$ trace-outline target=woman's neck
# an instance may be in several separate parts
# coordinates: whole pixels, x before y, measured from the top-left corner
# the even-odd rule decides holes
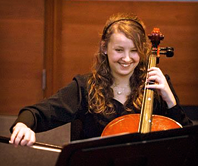
[[[127,98],[127,97],[130,93],[131,92],[129,78],[119,78],[121,77],[114,79],[114,81],[112,87],[112,88],[114,92],[114,99],[115,99],[122,103],[123,105],[126,102]]]
[[[118,77],[114,78],[113,84],[114,86],[118,86],[122,87],[129,86],[130,82],[129,84],[129,79],[131,78],[125,77]]]

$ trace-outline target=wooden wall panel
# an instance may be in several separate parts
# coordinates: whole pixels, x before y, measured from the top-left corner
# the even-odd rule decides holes
[[[41,86],[43,62],[44,40],[44,0],[8,0],[0,0],[0,114],[9,115],[17,115],[20,108],[26,105],[35,103],[43,98],[42,86]]]
[[[120,1],[108,2],[101,1],[97,2],[86,1],[82,2],[72,1],[62,1],[62,22],[58,24],[62,24],[61,41],[61,53],[56,55],[56,63],[54,63],[55,67],[56,67],[54,79],[54,92],[69,83],[76,74],[82,74],[90,71],[93,58],[93,55],[97,50],[101,32],[107,18],[114,13],[123,12],[132,12],[137,14],[145,22],[147,29],[147,33],[150,33],[154,27],[159,27],[165,36],[165,39],[160,46],[172,46],[175,50],[175,56],[172,58],[168,58],[162,57],[160,61],[160,66],[163,72],[170,75],[175,88],[182,104],[187,105],[198,105],[197,95],[198,89],[197,85],[198,83],[198,72],[196,68],[198,59],[197,53],[198,49],[196,46],[198,39],[198,20],[197,22],[198,14],[198,2],[129,2],[125,1],[121,2]]]

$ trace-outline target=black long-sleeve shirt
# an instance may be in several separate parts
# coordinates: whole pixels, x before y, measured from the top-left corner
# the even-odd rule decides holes
[[[33,131],[38,132],[46,131],[75,120],[78,119],[81,124],[80,139],[82,139],[100,136],[103,130],[108,123],[114,119],[120,116],[131,113],[140,113],[134,108],[132,112],[126,111],[124,105],[118,101],[112,98],[112,102],[115,108],[115,113],[106,115],[100,114],[96,114],[88,112],[87,89],[87,83],[88,75],[77,75],[70,84],[63,88],[58,91],[58,92],[48,99],[46,99],[39,103],[31,106],[24,107],[19,113],[19,115],[13,126],[18,122],[22,122],[32,129]],[[154,100],[153,114],[161,115],[169,117],[180,123],[180,124],[184,126],[190,124],[191,122],[185,114],[182,108],[179,103],[178,98],[175,92],[168,76],[165,76],[173,93],[177,101],[177,105],[169,109],[167,107],[166,103],[160,97],[160,100]]]

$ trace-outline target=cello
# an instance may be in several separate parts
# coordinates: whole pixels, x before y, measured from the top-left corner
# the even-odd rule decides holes
[[[154,90],[152,89],[145,88],[144,91],[142,105],[140,114],[130,114],[119,117],[111,121],[104,129],[101,135],[102,137],[105,136],[115,135],[119,134],[136,133],[136,132],[143,133],[148,133],[152,131],[158,131],[167,130],[171,129],[182,128],[181,124],[170,118],[164,116],[158,115],[153,115]],[[164,39],[164,35],[162,35],[159,29],[160,28],[154,28],[150,36],[149,34],[148,36],[152,44],[151,53],[149,57],[148,64],[148,69],[152,67],[155,67],[159,61],[160,54],[164,54],[168,57],[172,57],[174,53],[174,49],[170,47],[165,47],[161,48],[159,47],[160,41]],[[146,86],[146,81],[145,84]]]

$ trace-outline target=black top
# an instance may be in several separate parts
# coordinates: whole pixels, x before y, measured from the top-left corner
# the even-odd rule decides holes
[[[86,87],[88,75],[77,75],[70,84],[63,88],[59,90],[56,94],[49,98],[37,104],[30,106],[24,107],[20,112],[18,118],[15,122],[13,126],[18,122],[22,122],[36,132],[40,132],[52,129],[59,126],[67,123],[76,120],[80,123],[81,128],[79,132],[79,139],[83,139],[88,138],[100,136],[105,126],[111,121],[117,117],[127,114],[132,113],[140,113],[134,107],[133,112],[126,111],[123,104],[116,100],[112,98],[112,102],[115,108],[116,112],[112,114],[106,115],[100,114],[96,114],[88,112],[87,89]],[[154,100],[153,114],[163,115],[171,118],[175,120],[184,126],[190,124],[191,122],[187,117],[179,104],[178,98],[176,94],[170,81],[170,79],[166,74],[166,78],[178,104],[170,109],[167,109],[166,103],[160,97],[160,100]]]

